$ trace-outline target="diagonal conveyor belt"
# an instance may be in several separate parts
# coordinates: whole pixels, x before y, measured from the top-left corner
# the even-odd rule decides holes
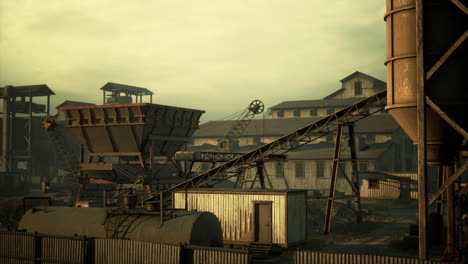
[[[283,154],[313,141],[335,131],[339,123],[355,122],[371,115],[384,109],[386,105],[386,91],[382,91],[375,95],[340,110],[330,115],[282,137],[261,147],[229,161],[178,184],[162,192],[165,198],[172,192],[177,189],[190,188],[195,188],[210,183],[214,184],[228,178],[243,165],[253,163],[260,160],[267,160],[269,155],[276,154]],[[157,197],[154,197],[147,200],[151,200]]]

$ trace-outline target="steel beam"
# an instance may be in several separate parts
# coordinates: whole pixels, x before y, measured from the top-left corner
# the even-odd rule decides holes
[[[436,212],[438,219],[442,219],[443,217],[443,197],[441,196],[438,197],[436,207]],[[442,166],[438,166],[438,179],[437,184],[439,189],[443,184],[444,180],[444,167]],[[438,238],[441,236],[443,227],[441,224],[439,224],[435,227],[436,229],[436,233]]]
[[[468,193],[468,185],[464,186],[458,193],[458,198],[460,198],[466,194]]]
[[[468,161],[466,161],[462,166],[455,171],[452,175],[448,177],[444,183],[429,199],[428,204],[430,205],[452,184],[459,178],[468,167]]]
[[[455,221],[455,196],[454,183],[452,183],[447,189],[447,244],[446,253],[447,255],[451,255],[456,252],[455,251],[456,248],[455,243],[455,236],[456,232]],[[454,169],[453,164],[446,167],[447,176],[452,174]]]
[[[362,221],[362,214],[360,196],[360,190],[358,170],[355,139],[354,127],[354,123],[348,123],[347,126],[348,126],[349,136],[349,145],[351,154],[352,168],[352,180],[351,178],[352,183],[351,187],[352,187],[354,195],[355,211],[357,219],[357,223],[361,223]]]
[[[468,8],[458,0],[451,0],[452,4],[453,3],[459,8],[467,15],[468,15]]]
[[[461,45],[468,37],[468,30],[466,30],[452,45],[442,56],[430,69],[426,74],[426,80],[430,79],[433,75],[448,59]]]
[[[426,120],[425,95],[425,81],[424,56],[423,4],[423,0],[416,0],[416,54],[417,68],[416,73],[417,85],[417,133],[418,143],[417,147],[418,159],[418,206],[419,250],[419,259],[424,260],[428,260],[428,254],[427,249],[428,245],[427,236],[427,186],[426,182],[427,178],[427,155]]]
[[[336,139],[334,154],[333,160],[332,173],[330,181],[329,193],[327,203],[325,220],[324,227],[324,234],[328,234],[330,232],[333,209],[333,205],[336,189],[336,185],[339,165],[339,161],[341,145],[342,141],[343,129],[343,123],[338,124]]]
[[[443,119],[456,131],[465,139],[468,140],[468,133],[454,121],[440,108],[428,97],[426,97],[426,103]]]

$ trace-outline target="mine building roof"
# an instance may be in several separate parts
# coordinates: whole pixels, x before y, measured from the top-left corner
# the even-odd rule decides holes
[[[8,96],[14,96],[18,97],[23,96],[34,96],[32,97],[41,96],[46,96],[55,95],[55,93],[45,84],[38,84],[40,85],[36,85],[14,86],[8,86],[1,88],[0,89],[0,96],[3,95],[3,89],[8,88],[10,88],[8,92]]]
[[[153,92],[145,88],[116,83],[110,82],[106,83],[101,89],[102,90],[112,92],[120,92],[129,94],[134,95],[150,95],[154,94]]]
[[[338,106],[346,107],[350,105],[354,104],[360,101],[364,100],[364,98],[347,98],[345,99],[331,99],[323,100],[325,99],[313,100],[288,101],[286,101],[281,103],[269,108],[269,109],[273,110],[292,109],[319,108],[323,108],[340,107]]]
[[[93,106],[96,104],[91,103],[76,101],[66,100],[56,107],[57,109],[61,107],[76,106]]]
[[[301,128],[321,119],[321,117],[317,117],[315,118],[296,118],[274,119],[256,119],[252,120],[248,127],[241,136],[282,136]],[[398,123],[394,120],[392,116],[387,114],[376,114],[363,119],[355,123],[355,129],[356,133],[391,133],[399,129]],[[202,137],[220,137],[226,134],[236,121],[232,120],[226,121],[210,121],[200,125],[199,129],[193,134],[193,138]]]

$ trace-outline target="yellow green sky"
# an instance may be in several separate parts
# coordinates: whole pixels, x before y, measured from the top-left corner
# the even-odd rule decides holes
[[[339,80],[357,70],[371,75],[385,81],[385,25],[383,19],[386,1],[372,0],[351,1],[347,0],[320,1],[316,0],[117,0],[0,0],[0,86],[11,85],[46,84],[58,94],[52,98],[53,107],[65,100],[85,101],[100,104],[102,100],[99,88],[109,81],[148,88],[155,93],[154,103],[201,109],[207,111],[202,121],[216,120],[245,108],[254,98],[264,101],[267,108],[286,100],[319,99],[340,88]]]

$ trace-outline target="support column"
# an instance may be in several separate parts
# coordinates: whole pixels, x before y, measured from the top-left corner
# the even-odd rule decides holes
[[[324,230],[324,234],[328,234],[330,231],[333,208],[333,204],[336,190],[336,186],[337,174],[338,176],[340,150],[342,138],[343,130],[343,123],[338,124],[334,155],[333,160],[332,174],[330,182],[330,186],[327,204]]]
[[[50,114],[50,95],[48,95],[47,98],[46,113],[48,117]]]
[[[436,202],[436,209],[437,219],[438,221],[443,219],[444,218],[443,211],[443,195],[439,196]],[[443,242],[442,241],[443,227],[441,222],[437,222],[435,229],[437,241],[439,243]],[[441,166],[438,166],[438,182],[437,180],[438,190],[443,185],[444,179],[444,168],[441,164]]]
[[[265,183],[263,171],[263,162],[257,162],[256,167],[257,171],[256,173],[259,178],[260,183],[261,187],[261,189],[265,189],[266,188]],[[256,181],[252,181],[251,188],[252,189],[255,182]]]
[[[8,162],[9,170],[14,171],[16,170],[16,165],[17,167],[14,155],[14,132],[16,113],[15,104],[16,106],[16,98],[17,97],[13,96],[10,101],[9,104],[9,134],[9,138],[8,142],[9,142],[8,158]],[[23,153],[20,155],[24,155]]]
[[[423,10],[423,0],[416,0],[416,52],[417,68],[416,72],[417,86],[417,129],[418,143],[417,147],[418,159],[418,213],[419,245],[419,259],[424,260],[428,260],[427,243],[427,186],[426,182],[427,178],[427,157],[426,120],[425,97],[425,80],[424,57]]]
[[[455,199],[454,194],[455,196],[454,184],[456,183],[452,183],[447,189],[447,246],[446,253],[449,255],[453,255],[455,252],[455,229],[456,231],[455,222]],[[452,163],[450,165],[446,167],[447,177],[451,176],[454,172],[454,168]]]
[[[9,146],[10,144],[9,139],[10,113],[9,104],[10,102],[8,96],[7,98],[8,94],[9,87],[5,87],[3,91],[3,97],[4,95],[3,104],[3,118],[2,145],[2,172],[8,172],[9,154]]]
[[[32,114],[33,98],[31,94],[29,96],[29,108],[28,127],[28,148],[27,146],[29,159],[28,166],[28,174],[29,172],[28,179],[28,185],[30,186],[32,182],[32,176],[33,166],[32,161],[33,163],[32,154]]]
[[[354,123],[348,123],[347,126],[348,126],[349,134],[349,145],[351,154],[352,168],[352,178],[351,183],[352,181],[352,187],[354,195],[355,211],[357,219],[357,223],[362,223],[362,214],[360,198],[360,188],[358,170],[355,139],[354,128]]]

